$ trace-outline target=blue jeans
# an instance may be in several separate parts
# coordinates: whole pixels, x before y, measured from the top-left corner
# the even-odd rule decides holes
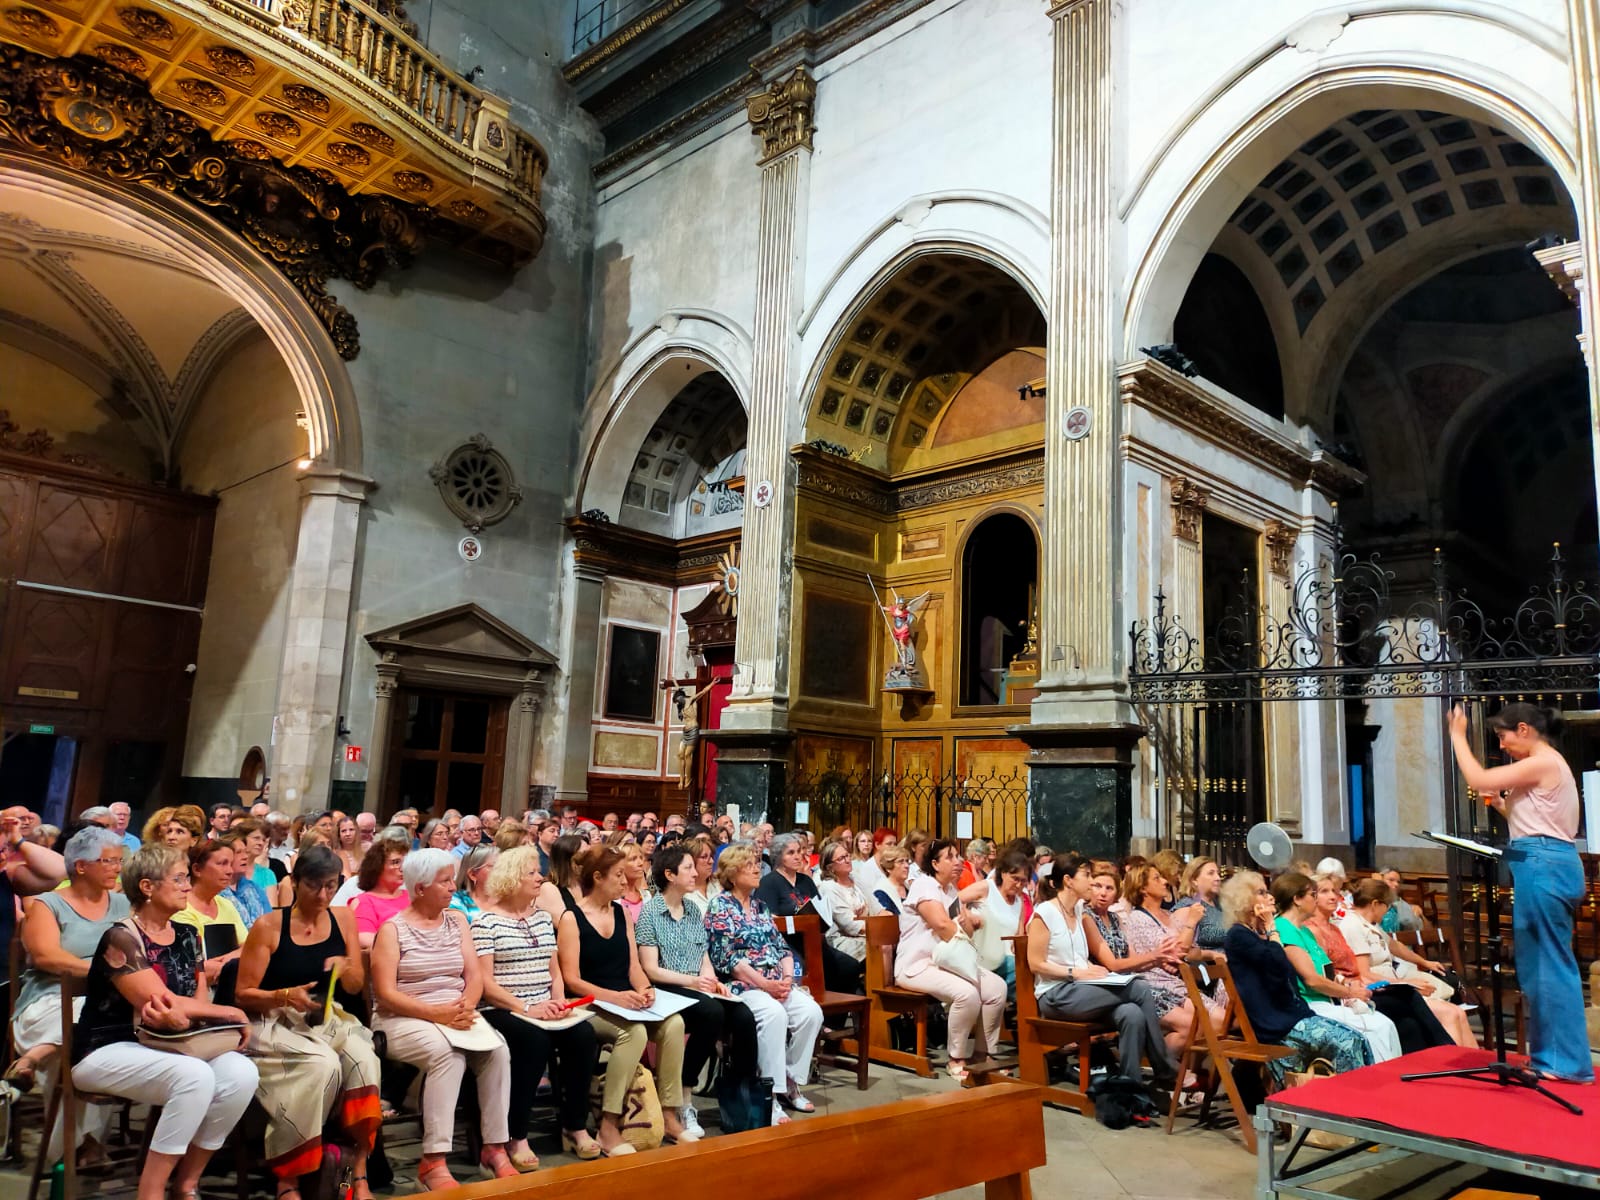
[[[1578,851],[1572,843],[1549,836],[1515,838],[1507,844],[1505,859],[1510,867],[1515,891],[1513,915],[1514,961],[1519,985],[1530,1006],[1528,1025],[1532,1067],[1567,1079],[1585,1081],[1593,1078],[1579,969],[1572,950],[1575,916],[1586,885]]]

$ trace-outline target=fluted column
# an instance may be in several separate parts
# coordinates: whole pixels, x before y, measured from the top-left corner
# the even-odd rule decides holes
[[[742,534],[740,593],[735,658],[739,668],[721,724],[730,731],[781,728],[787,702],[789,604],[792,578],[787,556],[795,490],[787,436],[789,413],[794,402],[793,357],[800,306],[815,83],[802,66],[747,102],[752,131],[760,140],[759,233],[753,347],[754,359],[745,468],[746,500]]]
[[[1297,704],[1270,703],[1262,705],[1268,794],[1267,818],[1283,826],[1292,836],[1300,834],[1302,805],[1298,756],[1299,730]],[[1290,620],[1293,597],[1291,589],[1299,531],[1297,525],[1269,518],[1263,531],[1268,580],[1263,601],[1268,621],[1272,627],[1283,628]]]
[[[1584,335],[1583,341],[1591,398],[1591,429],[1600,429],[1600,375],[1595,368],[1592,338],[1587,336],[1600,294],[1600,96],[1595,89],[1600,88],[1600,0],[1568,0],[1569,33],[1572,50],[1572,74],[1579,157],[1579,194],[1573,198],[1577,208],[1582,249],[1582,264],[1574,280]],[[1600,458],[1596,458],[1596,489],[1600,494]]]
[[[1113,0],[1068,0],[1049,11],[1054,28],[1054,106],[1052,159],[1051,289],[1048,316],[1045,511],[1041,621],[1046,668],[1032,712],[1036,724],[1122,721],[1128,715],[1121,701],[1115,565],[1120,520],[1117,508],[1117,395],[1114,383],[1114,299],[1111,278],[1112,67],[1111,56]],[[1075,439],[1065,436],[1067,414],[1076,407],[1088,410],[1089,433]]]

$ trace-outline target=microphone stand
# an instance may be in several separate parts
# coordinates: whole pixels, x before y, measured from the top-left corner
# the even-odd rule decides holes
[[[1582,1109],[1545,1087],[1539,1074],[1527,1066],[1507,1062],[1503,1017],[1502,964],[1502,943],[1496,867],[1504,854],[1500,849],[1461,838],[1441,836],[1423,830],[1417,835],[1448,848],[1455,848],[1472,857],[1477,865],[1485,896],[1488,927],[1487,945],[1491,978],[1491,1007],[1496,1055],[1495,1061],[1480,1066],[1405,1074],[1400,1077],[1402,1082],[1447,1078],[1459,1078],[1494,1083],[1503,1087],[1520,1087],[1537,1092],[1576,1115],[1582,1115]]]

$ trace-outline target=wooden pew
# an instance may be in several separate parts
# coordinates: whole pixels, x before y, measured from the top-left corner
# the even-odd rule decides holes
[[[1115,1028],[1109,1024],[1060,1021],[1042,1018],[1034,991],[1034,977],[1028,961],[1027,935],[1023,933],[1011,938],[1015,953],[1019,1081],[1040,1087],[1045,1103],[1057,1103],[1072,1107],[1084,1115],[1093,1115],[1093,1102],[1088,1095],[1092,1044],[1098,1038],[1115,1037]],[[1076,1088],[1050,1086],[1046,1057],[1047,1051],[1075,1045],[1078,1052],[1078,1082]]]
[[[618,1196],[759,1195],[762,1200],[814,1200],[819,1196],[871,1196],[875,1200],[916,1200],[983,1183],[986,1200],[1032,1200],[1028,1172],[1046,1162],[1042,1106],[1031,1088],[993,1085],[814,1118],[640,1154],[567,1166],[512,1178],[475,1183],[437,1194],[445,1200],[506,1200],[547,1195],[565,1200],[614,1200]]]
[[[864,922],[867,944],[865,975],[867,994],[871,998],[869,1059],[891,1065],[908,1068],[925,1077],[932,1077],[933,1071],[927,1048],[927,1006],[932,1000],[925,994],[896,986],[894,982],[894,959],[899,939],[899,918],[892,915],[868,916]],[[889,1023],[892,1016],[909,1013],[916,1022],[916,1053],[908,1053],[894,1048]]]

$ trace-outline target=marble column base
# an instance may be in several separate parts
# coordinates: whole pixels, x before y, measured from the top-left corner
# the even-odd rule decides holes
[[[730,805],[738,805],[741,823],[768,821],[782,831],[792,824],[792,802],[786,793],[789,746],[793,735],[785,730],[718,730],[706,731],[702,736],[717,747],[716,811],[721,814]]]
[[[1073,850],[1092,857],[1119,857],[1127,854],[1132,828],[1132,752],[1144,731],[1140,725],[1122,723],[1014,726],[1011,732],[1029,746],[1029,817],[1032,840],[1057,852]]]

